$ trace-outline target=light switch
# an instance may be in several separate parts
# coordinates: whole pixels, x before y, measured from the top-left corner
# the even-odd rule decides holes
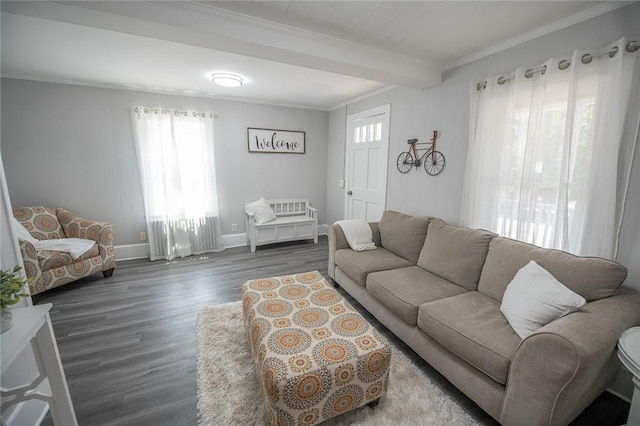
[[[339,188],[344,188],[345,184],[345,182],[342,178],[340,181],[339,179]]]

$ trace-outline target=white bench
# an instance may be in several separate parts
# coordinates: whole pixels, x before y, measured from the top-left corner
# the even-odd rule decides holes
[[[251,252],[255,252],[256,246],[280,242],[289,241],[311,239],[317,244],[318,240],[318,224],[317,209],[310,206],[308,199],[273,199],[266,200],[274,211],[277,217],[275,220],[264,224],[256,224],[253,215],[245,210],[245,221],[247,237],[247,242],[251,247]],[[246,201],[245,206],[250,203]]]

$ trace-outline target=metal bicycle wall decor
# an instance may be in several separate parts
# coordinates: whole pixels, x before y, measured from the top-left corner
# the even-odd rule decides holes
[[[418,169],[422,164],[427,174],[434,176],[438,175],[445,169],[446,163],[444,155],[440,152],[436,150],[436,140],[439,135],[438,131],[434,129],[432,138],[430,142],[422,143],[418,143],[418,139],[409,139],[407,142],[410,146],[408,150],[400,154],[397,159],[397,167],[400,172],[404,174],[409,172],[412,166]],[[424,151],[420,156],[419,151]]]

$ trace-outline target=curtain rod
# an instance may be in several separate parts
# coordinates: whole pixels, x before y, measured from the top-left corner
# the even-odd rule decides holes
[[[588,54],[584,54],[581,58],[581,62],[584,64],[588,64],[592,62],[594,58],[597,59],[603,56],[607,55],[611,58],[615,57],[619,50],[617,46],[615,46],[609,50],[596,55]],[[527,69],[524,75],[526,78],[530,78],[537,73],[545,74],[547,69],[547,65],[544,65],[538,69],[532,68]],[[634,40],[627,43],[625,47],[625,50],[630,53],[634,53],[640,49],[640,43]],[[506,82],[515,78],[515,74],[513,73],[507,76],[503,76],[499,77],[497,82],[500,86],[506,83]],[[558,69],[563,70],[567,70],[572,63],[568,60],[561,60],[558,64]],[[487,81],[477,83],[476,87],[477,91],[486,89]]]
[[[187,116],[190,112],[193,117],[199,116],[205,117],[208,113],[211,118],[218,118],[218,115],[214,113],[200,112],[194,111],[188,112],[190,111],[183,111],[166,109],[158,108],[152,108],[144,107],[144,113],[152,112],[156,114],[160,113],[163,114],[168,114],[172,113],[175,115],[182,115]],[[139,113],[140,112],[138,107],[134,107],[134,112]]]

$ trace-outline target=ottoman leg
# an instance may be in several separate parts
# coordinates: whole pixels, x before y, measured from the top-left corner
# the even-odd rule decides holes
[[[367,404],[369,407],[373,409],[374,408],[379,404],[379,400],[380,400],[379,398]]]

